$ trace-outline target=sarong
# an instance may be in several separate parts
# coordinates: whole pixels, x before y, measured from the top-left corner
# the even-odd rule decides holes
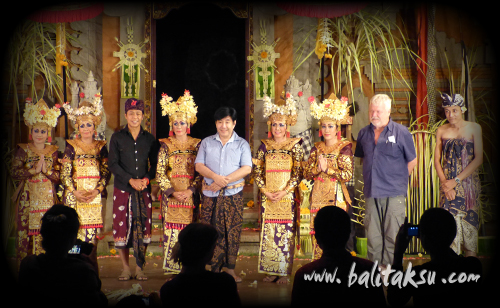
[[[147,246],[151,241],[151,226],[152,204],[150,195],[148,191],[130,193],[114,188],[113,217],[113,234],[116,248],[120,249],[133,248],[136,264],[142,268],[145,264],[145,253]]]
[[[215,227],[218,233],[218,237],[212,259],[209,264],[213,272],[220,272],[223,267],[234,270],[238,253],[240,240],[243,217],[243,191],[230,196],[224,196],[222,190],[219,197],[211,197],[203,196],[201,212],[201,222],[210,224]]]

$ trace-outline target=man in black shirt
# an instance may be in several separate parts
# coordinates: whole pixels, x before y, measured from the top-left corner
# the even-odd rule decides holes
[[[136,279],[141,280],[147,279],[143,271],[146,249],[151,240],[151,223],[152,209],[151,188],[149,181],[155,178],[159,143],[153,135],[143,129],[141,125],[144,109],[144,103],[136,99],[128,99],[125,103],[125,117],[127,121],[127,125],[112,135],[109,148],[109,168],[114,175],[113,220],[113,234],[115,246],[118,250],[123,267],[123,271],[119,278],[121,280],[129,280],[132,276],[129,265],[129,248],[133,247],[137,265],[135,275]]]

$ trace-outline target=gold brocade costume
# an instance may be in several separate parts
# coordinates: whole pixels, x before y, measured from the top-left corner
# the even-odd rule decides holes
[[[348,141],[338,141],[334,146],[327,147],[324,142],[317,142],[311,151],[310,157],[304,165],[304,178],[308,180],[314,180],[314,183],[311,195],[311,206],[310,210],[311,216],[311,223],[310,227],[312,236],[313,250],[313,260],[319,259],[322,253],[321,248],[317,245],[314,234],[314,221],[317,211],[326,206],[337,206],[347,211],[351,201],[345,183],[351,179],[353,175],[353,161],[352,144]],[[321,153],[326,160],[328,168],[326,173],[321,171],[318,161],[318,157]]]
[[[194,221],[194,212],[199,203],[197,196],[202,177],[196,173],[194,164],[200,143],[200,139],[193,138],[188,136],[187,142],[179,142],[175,137],[171,137],[159,140],[161,145],[158,155],[158,160],[156,178],[161,191],[161,197],[162,213],[164,229],[163,243],[164,255],[164,262],[163,267],[166,273],[180,273],[181,266],[172,260],[172,250],[177,241],[179,232],[187,225]],[[187,190],[188,189],[194,192],[186,202],[179,202],[173,195],[174,192]]]
[[[92,144],[87,144],[78,138],[71,140],[67,140],[67,146],[62,160],[61,181],[65,188],[63,196],[63,201],[65,205],[75,208],[80,218],[80,229],[78,237],[83,241],[91,242],[103,226],[102,205],[101,197],[106,195],[106,187],[109,181],[111,175],[108,166],[108,152],[106,146],[106,141],[100,141],[94,140]],[[77,190],[81,191],[85,190],[90,191],[96,189],[100,192],[93,200],[87,203],[77,201],[73,192]]]
[[[12,162],[11,171],[12,179],[21,181],[13,197],[17,200],[16,201],[18,211],[17,218],[17,232],[16,236],[17,260],[19,262],[25,257],[30,254],[39,254],[44,252],[41,246],[40,230],[42,217],[48,209],[58,202],[55,186],[59,181],[60,166],[58,160],[58,147],[54,145],[46,145],[44,149],[40,150],[36,148],[31,144],[18,144],[17,149]],[[43,154],[47,169],[46,173],[41,172],[36,173],[35,169]]]
[[[294,198],[294,191],[301,179],[302,171],[303,150],[300,138],[288,138],[279,144],[272,139],[262,140],[262,144],[257,151],[256,158],[253,159],[254,167],[253,173],[255,182],[261,191],[262,204],[263,210],[258,272],[281,276],[291,275],[295,244],[295,221],[297,208]],[[268,201],[265,192],[277,192],[284,190],[287,194],[278,202]]]

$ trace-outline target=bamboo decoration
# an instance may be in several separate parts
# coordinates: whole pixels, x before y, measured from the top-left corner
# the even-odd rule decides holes
[[[409,180],[407,196],[406,211],[409,223],[418,224],[421,217],[424,211],[430,208],[439,206],[440,190],[440,182],[434,164],[434,151],[436,144],[436,133],[437,129],[444,121],[438,122],[424,129],[422,124],[417,124],[417,119],[410,127],[410,131],[412,135],[417,155],[417,164],[410,176]],[[423,252],[420,240],[417,238],[413,238],[407,252],[412,254],[416,253]]]

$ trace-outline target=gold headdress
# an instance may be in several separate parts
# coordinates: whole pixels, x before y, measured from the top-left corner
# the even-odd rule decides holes
[[[297,112],[296,103],[293,97],[290,93],[286,93],[286,101],[281,100],[280,103],[274,104],[269,96],[264,96],[263,114],[264,118],[268,118],[267,125],[268,123],[268,137],[271,138],[271,127],[272,122],[279,120],[286,121],[287,127],[287,136],[290,135],[289,131],[289,127],[295,125],[297,121]]]
[[[93,123],[96,128],[101,122],[102,116],[102,102],[100,94],[95,94],[94,98],[92,102],[85,101],[80,103],[80,107],[73,109],[67,101],[63,106],[70,120],[75,122],[75,131],[78,131],[78,127],[81,121],[87,120]]]
[[[48,128],[52,128],[56,127],[58,118],[61,114],[60,107],[57,103],[53,108],[49,108],[44,100],[40,99],[36,104],[33,104],[31,98],[27,98],[24,113],[23,115],[25,123],[28,127],[30,132],[29,137],[31,141],[31,130],[35,124],[45,124]],[[48,129],[48,142],[52,142],[51,133],[51,129]]]
[[[197,113],[197,107],[189,91],[185,89],[184,95],[180,97],[177,101],[173,101],[172,97],[168,96],[167,94],[163,93],[160,103],[162,110],[162,116],[168,115],[169,119],[169,123],[170,129],[169,136],[173,136],[172,125],[174,119],[179,118],[185,120],[188,124],[187,133],[190,134],[190,127],[196,123],[197,119],[196,115]]]
[[[325,99],[322,103],[318,104],[313,101],[310,106],[311,114],[315,119],[319,120],[319,124],[320,126],[322,121],[329,120],[335,122],[338,126],[342,124],[346,124],[350,122],[349,112],[350,106],[348,106],[348,100],[346,97],[342,97],[340,100],[337,98],[333,98]]]
[[[333,121],[336,125],[338,133],[338,138],[340,138],[340,124],[347,124],[351,123],[351,117],[349,116],[349,112],[350,106],[348,106],[348,99],[345,97],[341,97],[341,99],[332,96],[328,99],[324,99],[322,103],[318,104],[313,99],[310,106],[311,114],[315,119],[319,120],[318,125],[325,121]],[[321,128],[319,132],[321,138]]]

